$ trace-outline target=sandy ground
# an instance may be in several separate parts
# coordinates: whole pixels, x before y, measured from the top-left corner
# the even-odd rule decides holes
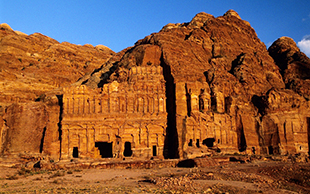
[[[59,170],[50,171],[39,169],[26,170],[23,168],[0,167],[0,193],[243,193],[241,194],[252,193],[310,193],[310,163],[302,163],[267,161],[257,161],[243,164],[236,162],[218,166],[199,168],[174,168],[148,169],[81,169]]]

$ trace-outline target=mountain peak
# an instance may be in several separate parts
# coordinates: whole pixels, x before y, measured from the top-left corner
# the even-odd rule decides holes
[[[233,16],[239,18],[237,19],[241,19],[241,18],[237,12],[233,10],[229,10],[222,16],[229,16],[227,17]]]

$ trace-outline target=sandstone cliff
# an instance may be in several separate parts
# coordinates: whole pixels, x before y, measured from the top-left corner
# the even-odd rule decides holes
[[[39,33],[28,35],[17,31],[13,31],[7,24],[0,24],[0,106],[4,106],[16,102],[26,102],[33,101],[43,94],[54,89],[76,82],[81,77],[99,67],[115,54],[113,51],[103,45],[99,45],[95,47],[91,45],[84,45],[82,46],[71,44],[67,42],[60,43],[53,39]]]
[[[275,63],[280,67],[281,71],[280,71],[282,75],[287,88],[293,90],[308,100],[310,99],[310,59],[303,53],[299,49],[294,41],[290,38],[286,37],[282,37],[277,40],[272,44],[268,50],[270,54],[274,59]]]
[[[253,28],[234,11],[230,10],[222,16],[216,18],[209,14],[199,13],[188,23],[165,25],[159,33],[154,33],[138,41],[135,45],[116,54],[100,67],[96,68],[93,72],[82,77],[75,83],[57,93],[57,96],[47,95],[41,98],[51,119],[37,132],[42,133],[41,151],[63,158],[82,157],[126,157],[130,156],[147,158],[163,156],[167,158],[189,158],[217,152],[228,153],[267,154],[281,154],[308,153],[309,149],[310,120],[308,79],[309,59],[297,48],[295,43],[289,38],[280,38],[267,50],[265,45],[258,38]],[[11,150],[10,146],[6,146],[13,138],[8,135],[11,124],[6,119],[2,133],[2,150]],[[104,149],[110,150],[105,154]],[[7,109],[5,114],[11,113]]]
[[[43,98],[47,93],[61,94],[61,87],[75,83],[81,77],[97,68],[101,67],[105,62],[115,54],[112,50],[102,45],[95,46],[87,45],[82,46],[71,44],[67,42],[60,43],[53,39],[39,33],[28,35],[11,29],[9,25],[1,23],[0,28],[0,128],[0,152],[18,152],[25,151],[38,152],[42,151],[43,141],[43,134],[49,137],[44,140],[49,143],[44,147],[51,147],[55,140],[56,147],[51,148],[47,153],[53,153],[53,151],[59,149],[59,139],[58,128],[60,109],[58,100],[56,96],[45,98],[45,103],[34,103],[34,101]],[[57,132],[51,134],[45,129],[53,127]]]

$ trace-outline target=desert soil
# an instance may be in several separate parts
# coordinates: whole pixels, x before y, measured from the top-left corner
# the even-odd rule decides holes
[[[309,163],[302,162],[298,163],[293,162],[271,161],[256,161],[248,163],[232,162],[228,164],[208,167],[180,168],[140,169],[81,169],[51,170],[35,169],[27,170],[24,168],[0,167],[0,193],[243,193],[241,194],[254,193],[310,193],[310,167]]]

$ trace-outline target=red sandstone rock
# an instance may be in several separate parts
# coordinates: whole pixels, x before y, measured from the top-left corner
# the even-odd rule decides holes
[[[41,99],[46,105],[46,111],[49,116],[42,149],[45,153],[67,159],[75,157],[87,158],[108,157],[120,158],[124,157],[143,158],[159,157],[172,158],[192,158],[213,153],[281,154],[309,153],[310,118],[308,97],[307,74],[303,70],[307,70],[309,59],[297,49],[289,39],[280,39],[267,51],[266,47],[258,38],[253,28],[235,12],[231,10],[217,18],[205,13],[199,13],[189,23],[169,24],[158,33],[154,33],[140,40],[132,47],[125,49],[112,57],[99,68],[81,78],[75,83],[56,92],[45,95]],[[52,53],[64,53],[64,58],[75,55],[76,46],[65,43],[49,46]],[[7,79],[17,79],[15,74],[5,70]],[[2,128],[1,132],[5,133],[6,128]],[[91,49],[86,44],[85,49]],[[35,34],[34,38],[41,37]]]
[[[1,151],[5,154],[9,153],[30,152],[39,153],[43,146],[42,143],[44,139],[44,130],[46,130],[46,125],[48,120],[48,116],[44,103],[33,102],[32,103],[22,104],[14,104],[6,109],[6,113],[4,119],[4,126],[1,131],[3,135],[1,139],[2,141]]]
[[[0,24],[0,106],[5,106],[17,102],[27,102],[35,100],[41,95],[54,89],[76,82],[82,76],[96,68],[98,68],[110,58],[115,53],[108,48],[100,45],[95,47],[88,45],[81,46],[72,44],[65,42],[61,43],[51,38],[39,33],[35,33],[30,35],[23,34],[12,30],[7,24]]]
[[[272,44],[268,50],[270,54],[274,59],[277,65],[281,68],[281,72],[287,88],[291,89],[303,96],[308,100],[310,99],[310,81],[309,77],[310,71],[310,59],[303,53],[299,49],[293,39],[286,37],[281,37]]]

